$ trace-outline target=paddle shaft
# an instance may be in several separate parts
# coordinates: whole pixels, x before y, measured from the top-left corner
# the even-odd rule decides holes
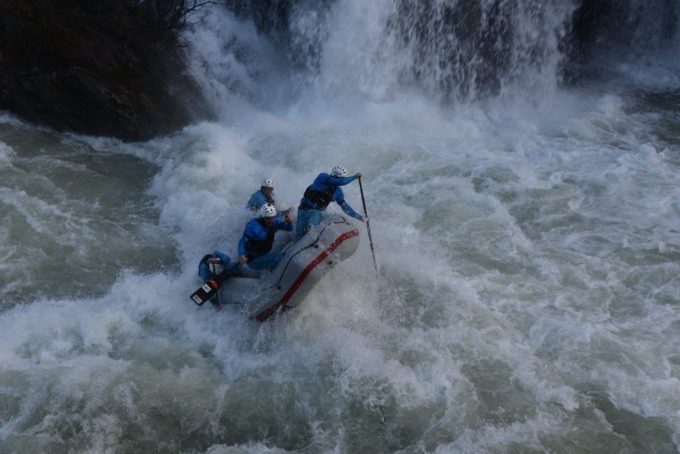
[[[361,177],[358,178],[359,183],[362,202],[364,214],[366,218],[366,224],[369,241],[370,248],[372,253],[372,256],[376,273],[378,273],[378,269],[374,249],[372,238],[369,221],[367,213],[366,204],[364,194]]]

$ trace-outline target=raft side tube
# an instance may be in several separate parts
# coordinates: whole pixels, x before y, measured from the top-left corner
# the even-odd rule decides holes
[[[220,301],[228,302],[239,301],[244,302],[244,309],[252,319],[263,321],[282,310],[298,306],[306,296],[329,270],[354,254],[359,245],[359,230],[341,215],[331,214],[324,217],[319,225],[313,226],[307,234],[296,243],[291,243],[284,248],[285,256],[272,272],[262,272],[260,279],[249,279],[235,278],[226,283],[220,290]]]

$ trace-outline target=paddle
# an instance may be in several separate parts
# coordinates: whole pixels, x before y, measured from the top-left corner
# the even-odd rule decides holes
[[[371,232],[370,227],[366,206],[363,188],[362,184],[361,177],[358,178],[359,183],[362,202],[363,207],[364,215],[366,219],[366,224],[368,235],[370,248],[372,253],[373,260],[376,273],[378,273],[378,269],[374,249]]]
[[[200,306],[213,297],[220,287],[220,283],[214,279],[210,279],[189,296],[196,305]]]
[[[190,295],[191,300],[197,305],[200,306],[214,296],[225,281],[235,274],[233,269],[231,270],[227,270],[209,280]]]

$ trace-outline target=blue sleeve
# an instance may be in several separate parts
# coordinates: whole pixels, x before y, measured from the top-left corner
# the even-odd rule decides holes
[[[246,208],[247,208],[253,211],[257,211],[266,201],[264,195],[260,191],[256,191],[256,192],[252,194],[247,204]]]
[[[355,174],[354,176],[344,177],[339,177],[329,176],[327,180],[326,181],[327,184],[330,184],[336,186],[343,186],[348,184],[352,182],[358,178]]]
[[[363,219],[363,216],[356,212],[348,203],[343,200],[343,201],[340,205],[343,211],[348,215],[354,218],[361,220]]]
[[[238,251],[239,257],[246,255],[246,247],[247,239],[244,232],[244,234],[241,238],[238,244]]]
[[[254,232],[254,228],[253,223],[256,220],[252,220],[247,223],[242,236],[238,244],[238,249],[239,257],[246,255],[246,249],[247,243],[249,238],[257,239],[256,236],[256,232]]]
[[[213,255],[221,260],[225,265],[225,266],[229,264],[231,260],[229,256],[223,252],[218,250],[213,251]]]
[[[274,221],[274,225],[276,229],[278,229],[286,231],[292,231],[293,227],[292,222],[288,222],[282,221],[278,219]]]
[[[332,200],[341,205],[345,202],[344,197],[344,193],[341,188],[336,188],[336,189],[333,194]]]
[[[361,220],[363,217],[352,208],[345,200],[343,191],[339,188],[333,193],[333,199],[342,209],[346,214],[354,218]]]
[[[231,262],[231,260],[229,256],[223,252],[218,250],[213,251],[213,255],[217,257],[222,261],[224,266],[225,266],[225,269],[231,269],[237,265],[237,263]]]

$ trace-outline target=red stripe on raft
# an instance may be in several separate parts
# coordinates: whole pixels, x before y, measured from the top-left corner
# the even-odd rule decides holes
[[[358,236],[360,232],[356,229],[341,235],[312,261],[308,265],[300,274],[292,285],[280,300],[276,303],[263,311],[254,318],[259,321],[264,321],[276,312],[281,307],[285,305],[299,288],[310,273],[325,259],[347,239]]]

